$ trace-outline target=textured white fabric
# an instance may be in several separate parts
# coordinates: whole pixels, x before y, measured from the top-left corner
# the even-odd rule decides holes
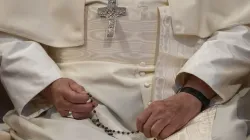
[[[246,24],[250,23],[250,0],[240,0],[240,2],[237,0],[168,0],[170,7],[171,15],[173,19],[173,29],[176,34],[195,35],[204,38],[211,36],[215,31],[238,25]]]
[[[108,1],[102,0],[70,0],[72,1],[64,0],[52,0],[54,1],[46,0],[0,0],[0,31],[2,31],[29,38],[44,44],[56,47],[70,47],[82,45],[84,44],[84,31],[85,25],[84,20],[85,14],[84,8],[85,2],[89,3],[96,2],[106,3]],[[250,10],[249,0],[241,0],[241,3],[236,0],[193,0],[169,0],[169,2],[171,9],[171,15],[173,18],[173,27],[176,34],[197,35],[203,37],[207,37],[217,30],[242,23],[249,23],[250,15],[249,8]],[[167,0],[163,0],[165,4],[167,4]],[[127,0],[128,4],[131,0]]]
[[[24,37],[49,45],[59,47],[76,46],[84,44],[84,16],[85,0],[52,0],[27,0],[23,1],[15,0],[0,0],[0,31],[6,32],[12,34]]]
[[[169,13],[170,13],[169,7],[168,7],[163,6],[158,8],[159,12],[159,33],[158,52],[156,64],[155,74],[154,89],[154,95],[153,97],[155,100],[168,98],[170,96],[175,94],[175,91],[177,91],[178,87],[175,87],[175,82],[174,80],[180,70],[186,62],[201,46],[204,42],[206,40],[203,40],[195,36],[175,36],[173,33],[172,26],[171,21],[172,23],[172,18]]]

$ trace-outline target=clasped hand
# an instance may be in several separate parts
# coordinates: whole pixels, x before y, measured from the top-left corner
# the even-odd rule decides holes
[[[54,105],[57,110],[61,115],[61,116],[65,117],[69,115],[69,111],[72,112],[72,116],[76,119],[85,119],[91,117],[91,113],[93,110],[97,105],[96,101],[91,102],[87,102],[91,99],[90,98],[88,94],[83,87],[78,84],[74,81],[70,79],[65,78],[61,78],[52,83],[50,86],[48,86],[42,94],[43,95]]]

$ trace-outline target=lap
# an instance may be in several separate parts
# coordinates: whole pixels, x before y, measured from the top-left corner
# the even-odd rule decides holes
[[[213,122],[215,117],[216,111],[216,107],[213,107],[206,110],[201,113],[191,121],[183,128],[165,140],[212,140],[211,136],[212,134],[212,130]]]
[[[20,137],[23,139],[42,139],[65,140],[71,139],[78,140],[104,140],[102,139],[109,140],[115,140],[115,138],[109,136],[100,129],[93,125],[90,120],[76,120],[69,118],[63,118],[57,113],[52,113],[48,116],[41,117],[28,120],[19,117],[15,112],[11,112],[6,115],[5,120],[16,132],[12,135],[16,135],[12,137]],[[180,140],[184,139],[189,140],[211,140],[211,131],[216,109],[212,108],[205,111],[200,114],[182,129],[170,137],[165,140]],[[141,135],[132,137],[124,136],[118,136],[118,140],[146,140],[146,138]],[[106,120],[111,124],[117,122],[112,119]],[[113,125],[114,128],[123,129],[119,126],[122,124]],[[107,113],[106,116],[110,116]]]

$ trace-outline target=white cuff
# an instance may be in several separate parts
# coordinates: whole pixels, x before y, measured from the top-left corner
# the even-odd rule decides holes
[[[218,32],[211,38],[206,42],[203,45],[186,63],[180,71],[176,79],[176,85],[183,86],[187,79],[187,75],[191,74],[197,77],[202,80],[216,92],[223,102],[230,100],[238,91],[241,87],[245,80],[244,78],[249,74],[250,70],[250,45],[249,47],[250,33],[249,28],[243,26],[239,26],[227,30]]]

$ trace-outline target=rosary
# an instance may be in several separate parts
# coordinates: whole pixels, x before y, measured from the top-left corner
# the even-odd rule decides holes
[[[100,128],[104,130],[104,132],[110,136],[114,137],[114,134],[127,135],[132,135],[141,133],[138,131],[120,131],[111,129],[103,124],[98,117],[96,110],[91,111],[93,112],[93,116],[90,119],[94,125],[95,125]],[[93,102],[93,98],[91,94],[88,93],[89,99],[90,100],[86,102]],[[70,112],[69,110],[69,116],[73,115],[72,114],[71,110]],[[155,137],[154,140],[157,140]]]
[[[91,120],[93,123],[94,124],[98,127],[103,129],[105,133],[106,133],[111,136],[113,136],[115,134],[128,135],[137,134],[140,132],[138,131],[128,131],[130,132],[121,131],[113,130],[107,127],[102,123],[100,121],[98,118],[96,110],[93,110],[93,114],[94,114],[92,118],[91,119]],[[90,99],[90,102],[94,102],[93,101],[92,95],[88,94]]]

